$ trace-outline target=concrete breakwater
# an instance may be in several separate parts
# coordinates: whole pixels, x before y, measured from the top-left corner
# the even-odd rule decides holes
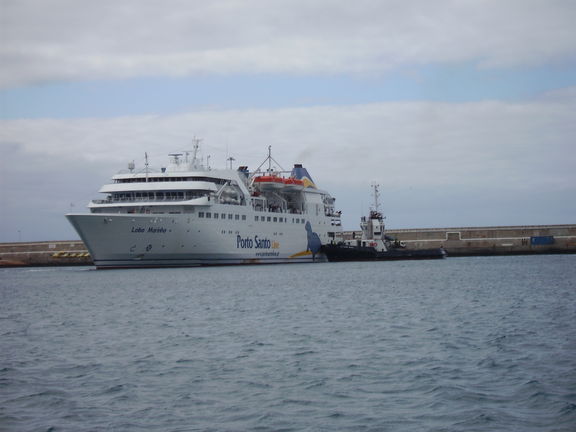
[[[36,242],[0,243],[0,267],[33,266],[50,266],[73,265],[92,265],[92,260],[90,255],[82,241],[49,241],[45,242]]]
[[[422,249],[443,247],[447,252],[449,256],[474,256],[536,254],[565,253],[576,253],[576,225],[565,225],[509,226],[487,227],[433,228],[427,229],[407,229],[387,230],[386,234],[402,242],[409,249]],[[345,233],[346,238],[361,238],[361,231],[350,231]]]
[[[443,247],[450,256],[499,255],[567,253],[576,253],[576,225],[539,225],[534,226],[471,227],[453,228],[407,229],[388,230],[386,234],[404,243],[408,249],[423,249]],[[80,241],[48,241],[46,242],[9,243],[0,244],[0,267],[33,266],[92,265],[92,260],[84,244]],[[358,231],[345,231],[345,238],[360,238],[362,233]]]

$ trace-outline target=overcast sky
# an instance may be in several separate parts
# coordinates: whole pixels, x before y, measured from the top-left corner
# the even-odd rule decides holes
[[[294,163],[304,163],[319,186],[332,192],[343,215],[345,229],[355,229],[370,203],[370,184],[378,181],[389,228],[407,228],[576,223],[576,0],[187,0],[0,0],[0,96],[1,206],[0,241],[70,239],[78,238],[63,216],[69,211],[82,211],[109,177],[133,160],[141,167],[146,151],[154,166],[164,166],[169,152],[190,148],[194,135],[203,139],[203,156],[210,155],[212,167],[224,167],[227,155],[253,168],[259,165],[271,144],[274,157],[287,169]]]

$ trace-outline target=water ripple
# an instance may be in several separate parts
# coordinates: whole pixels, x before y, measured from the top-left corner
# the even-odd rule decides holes
[[[61,431],[343,431],[576,431],[576,256],[559,256],[449,259],[441,262],[364,263],[96,272],[79,269],[1,269],[0,278],[0,430]]]

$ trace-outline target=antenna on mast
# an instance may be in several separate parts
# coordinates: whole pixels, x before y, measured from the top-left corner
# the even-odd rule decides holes
[[[148,156],[146,151],[145,154],[145,164],[146,182],[148,182],[149,167]]]

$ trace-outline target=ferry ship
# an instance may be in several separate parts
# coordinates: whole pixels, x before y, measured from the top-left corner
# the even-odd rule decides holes
[[[192,152],[170,153],[169,165],[158,170],[149,167],[147,155],[145,169],[136,171],[133,163],[128,164],[128,171],[122,171],[112,177],[112,182],[99,190],[106,198],[91,201],[88,206],[90,213],[65,215],[88,248],[96,268],[176,267],[184,266],[312,262],[327,260],[321,249],[322,245],[330,242],[341,233],[340,213],[335,210],[335,199],[327,192],[318,188],[305,168],[297,163],[290,172],[277,168],[269,146],[267,159],[251,173],[246,165],[234,170],[231,165],[225,169],[213,169],[206,167],[198,156],[199,140],[195,139]]]

